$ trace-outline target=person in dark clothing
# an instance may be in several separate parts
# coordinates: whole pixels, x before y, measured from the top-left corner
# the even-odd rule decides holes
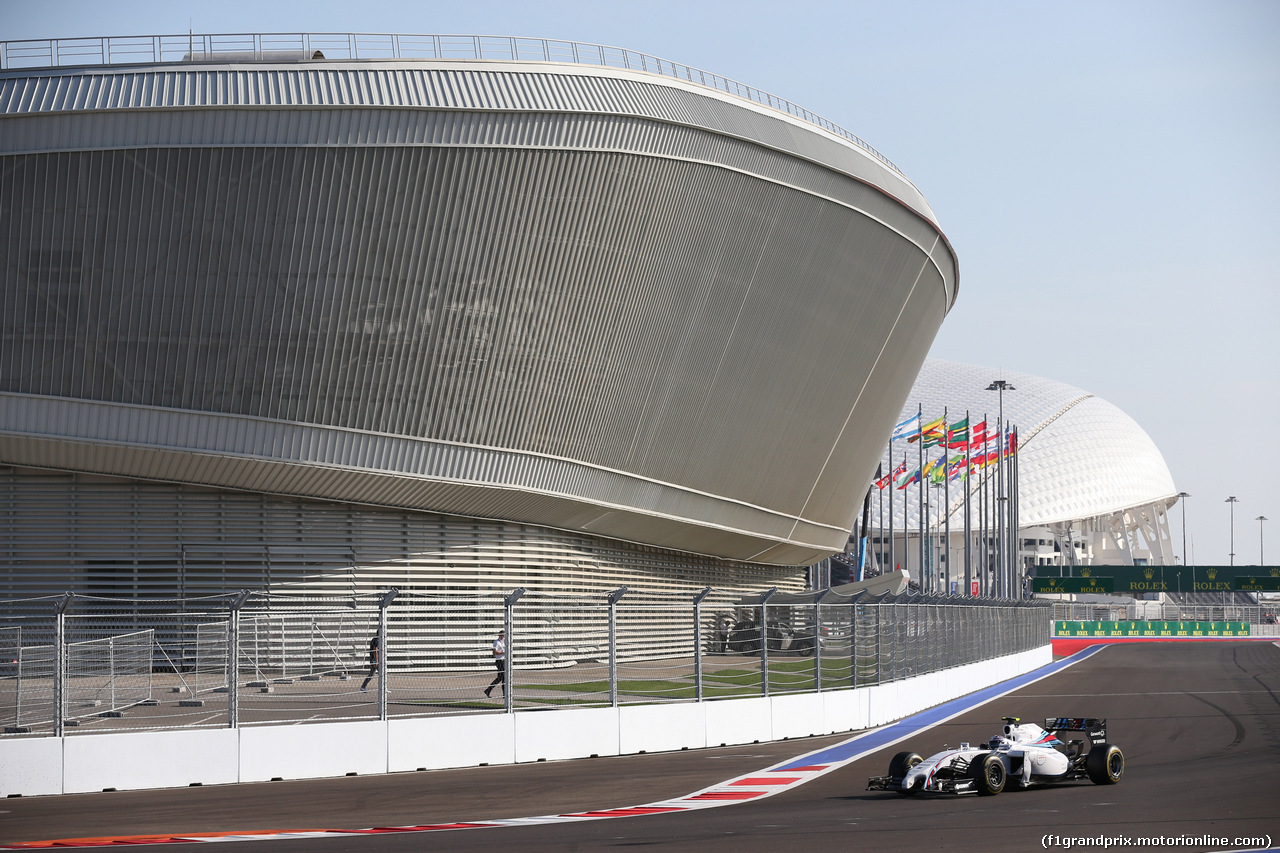
[[[492,645],[492,652],[498,673],[484,692],[486,696],[490,696],[493,688],[501,683],[504,699],[506,695],[505,672],[506,649],[505,644],[505,631],[500,631],[497,638]]]
[[[360,688],[361,692],[366,692],[371,679],[378,673],[380,648],[379,647],[379,637],[375,635],[370,639],[368,657],[369,667],[367,675]]]

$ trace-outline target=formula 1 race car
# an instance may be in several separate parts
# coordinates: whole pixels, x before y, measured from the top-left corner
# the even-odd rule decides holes
[[[1018,787],[1087,779],[1096,784],[1115,784],[1123,777],[1124,757],[1119,747],[1106,742],[1106,720],[1093,718],[1050,718],[1042,727],[1033,723],[1021,723],[1018,717],[1003,717],[1003,730],[984,745],[961,744],[958,749],[946,749],[925,759],[912,752],[900,752],[891,759],[887,775],[869,778],[867,790],[889,790],[908,795],[924,792],[960,794],[972,792],[988,796],[1004,791],[1009,779],[1014,778]]]

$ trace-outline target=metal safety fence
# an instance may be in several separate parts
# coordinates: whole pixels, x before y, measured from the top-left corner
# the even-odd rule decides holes
[[[1038,648],[1049,642],[1053,609],[1046,603],[935,597],[760,593],[746,596],[710,589],[691,595],[640,592],[623,587],[602,596],[534,591],[455,592],[400,590],[352,596],[251,593],[188,599],[127,599],[72,595],[0,603],[0,718],[6,735],[61,735],[92,731],[147,730],[522,711],[536,709],[699,701],[842,689],[879,684]]]

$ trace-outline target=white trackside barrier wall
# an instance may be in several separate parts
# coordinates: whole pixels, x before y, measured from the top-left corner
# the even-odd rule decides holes
[[[26,738],[0,741],[0,796],[53,794],[324,777],[503,764],[712,747],[855,731],[885,724],[1033,670],[1052,662],[1051,645],[876,686],[813,693],[677,704],[553,710],[522,714],[495,714],[236,728]]]

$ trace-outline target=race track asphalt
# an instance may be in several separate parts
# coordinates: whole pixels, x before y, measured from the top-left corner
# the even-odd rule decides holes
[[[1280,846],[1280,787],[1274,779],[1280,752],[1280,647],[1268,642],[1163,643],[1114,645],[1060,672],[784,793],[752,802],[682,813],[521,827],[303,839],[234,842],[231,853],[322,851],[471,851],[497,845],[519,851],[647,849],[716,851],[983,850],[1068,849],[1050,838],[1108,837],[1114,850],[1146,838],[1204,839],[1204,843],[1168,844],[1145,848],[1202,851],[1238,849],[1237,839],[1256,838]],[[329,780],[0,800],[0,842],[129,835],[314,828],[358,828],[499,819],[638,805],[677,797],[846,739],[830,737],[700,751]],[[985,741],[997,730],[1004,714],[1042,723],[1047,716],[1107,717],[1110,740],[1125,750],[1126,777],[1115,787],[1082,783],[981,797],[902,796],[865,790],[867,776],[884,774],[891,753],[907,748],[926,756],[950,744]],[[155,850],[192,849],[184,844],[150,847]]]

